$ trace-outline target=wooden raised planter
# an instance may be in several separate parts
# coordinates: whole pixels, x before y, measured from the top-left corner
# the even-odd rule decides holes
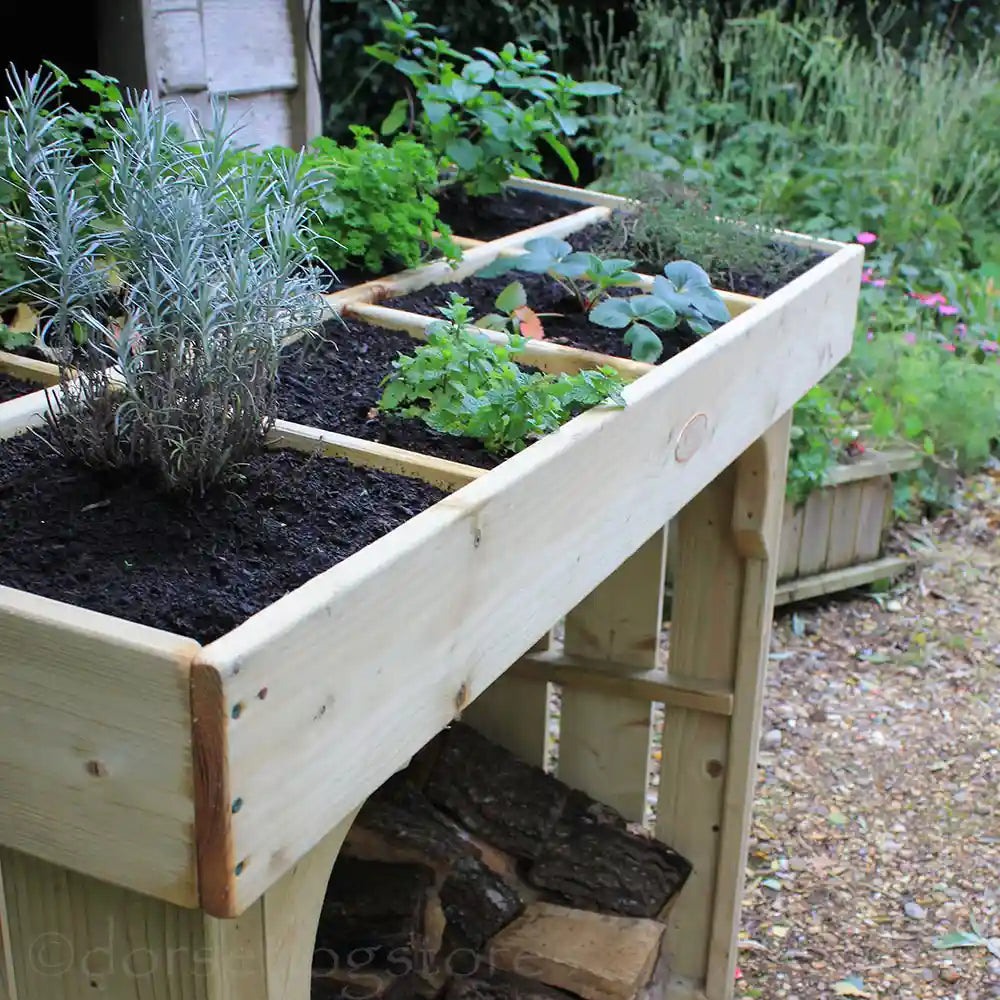
[[[897,575],[909,566],[913,560],[904,555],[883,555],[883,536],[893,513],[893,474],[919,468],[923,459],[911,448],[883,452],[869,451],[853,462],[839,465],[832,469],[825,486],[812,492],[802,505],[786,504],[781,533],[776,604],[784,604],[846,590]]]
[[[208,644],[0,586],[0,993],[7,1000],[68,1000],[98,994],[117,1000],[307,1000],[318,915],[331,868],[359,806],[458,715],[530,762],[542,761],[547,680],[563,683],[559,777],[637,820],[645,807],[652,700],[667,704],[656,835],[692,862],[694,870],[667,917],[662,956],[670,971],[669,997],[726,1000],[731,994],[782,515],[791,406],[851,349],[863,249],[790,236],[830,256],[764,301],[731,294],[732,321],[656,368],[621,359],[609,362],[633,376],[624,408],[592,410],[488,472],[316,429],[278,422],[275,443],[425,479],[451,491],[448,497]],[[332,303],[368,321],[420,332],[428,321],[373,304],[392,291],[457,278],[446,265],[432,265],[333,295]],[[540,233],[567,233],[608,215],[616,198],[535,184],[586,205],[565,219],[468,249],[459,278]],[[676,517],[678,540],[670,660],[665,664],[659,647],[667,526]],[[523,360],[547,370],[577,370],[603,357],[542,342],[530,345]],[[44,391],[0,406],[0,434],[9,436],[43,419]],[[565,642],[558,647],[537,640],[565,616]]]

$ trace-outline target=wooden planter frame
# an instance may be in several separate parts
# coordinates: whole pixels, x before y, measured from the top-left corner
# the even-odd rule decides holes
[[[657,834],[694,862],[694,873],[667,915],[664,954],[673,976],[670,998],[726,1000],[731,994],[783,504],[791,406],[851,349],[863,248],[788,236],[830,256],[766,300],[727,295],[735,318],[688,350],[656,367],[541,342],[529,345],[524,361],[552,371],[610,363],[632,376],[624,408],[591,410],[489,472],[281,421],[272,442],[420,478],[452,491],[448,497],[208,644],[0,586],[0,996],[7,1000],[76,1000],[98,988],[113,1000],[307,1000],[317,917],[332,864],[359,806],[459,713],[530,761],[542,762],[547,681],[563,683],[560,777],[637,819],[645,805],[652,700],[667,704]],[[335,294],[332,305],[365,320],[420,333],[427,321],[374,304],[389,294],[467,275],[538,234],[568,233],[608,215],[620,199],[551,185],[526,184],[588,205],[566,218],[470,248],[456,271],[438,263]],[[669,665],[659,651],[667,525],[678,519],[677,577]],[[0,406],[0,436],[40,422],[47,404],[41,391]],[[538,642],[565,615],[565,643]]]

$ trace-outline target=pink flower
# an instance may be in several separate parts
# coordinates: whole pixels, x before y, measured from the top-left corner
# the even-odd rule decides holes
[[[868,330],[867,333],[866,339],[870,342],[874,340],[874,333],[872,330]]]
[[[989,340],[985,340],[979,345],[984,352],[991,353],[1000,353],[1000,345],[995,341]]]
[[[938,311],[940,315],[947,315],[945,316],[957,315],[960,311],[959,307],[953,305],[943,304],[938,306]]]
[[[877,241],[877,235],[871,232],[866,231],[858,233],[857,237],[857,242],[863,245],[871,245]]]
[[[868,283],[872,281],[873,275],[873,268],[864,268],[861,280],[864,283]]]
[[[966,336],[968,331],[967,324],[963,323],[957,323],[954,329],[954,334],[960,339],[964,339]]]
[[[941,292],[927,293],[919,293],[909,292],[910,297],[915,298],[923,304],[929,306],[943,305],[947,303],[947,298]]]
[[[956,349],[955,345],[951,344],[941,344],[942,348],[947,351],[954,353]]]
[[[912,345],[916,343],[916,335],[912,332],[907,332],[902,338],[905,343]]]
[[[885,287],[886,283],[886,279],[875,279],[870,282],[874,287],[881,288]]]

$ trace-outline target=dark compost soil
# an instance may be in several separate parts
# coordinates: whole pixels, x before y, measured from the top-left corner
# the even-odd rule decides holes
[[[37,391],[43,387],[39,384],[25,381],[0,371],[0,403],[8,401],[23,395]]]
[[[278,414],[285,419],[483,468],[495,467],[502,459],[487,451],[479,440],[436,433],[419,420],[397,418],[373,412],[382,392],[380,383],[392,370],[392,361],[400,354],[412,354],[420,343],[403,332],[387,330],[362,323],[335,320],[325,325],[317,337],[304,339],[290,348],[279,369]]]
[[[205,642],[219,637],[273,601],[382,536],[444,496],[440,490],[413,479],[287,451],[263,452],[248,464],[240,481],[194,501],[167,497],[146,478],[133,474],[99,474],[59,458],[37,435],[27,434],[0,443],[0,583],[141,623],[178,632]]]
[[[450,226],[455,235],[484,240],[491,240],[565,216],[584,209],[587,205],[567,199],[530,191],[512,190],[500,194],[469,197],[459,186],[442,189],[436,196],[439,206],[439,218]]]
[[[576,299],[557,282],[545,275],[513,272],[495,279],[471,278],[460,283],[432,286],[386,302],[389,306],[425,315],[436,315],[437,307],[447,304],[449,292],[456,292],[469,300],[476,319],[495,310],[495,298],[511,281],[516,280],[524,285],[529,306],[541,315],[545,339],[551,342],[599,352],[618,357],[630,357],[628,346],[622,340],[623,330],[607,328],[591,323],[582,311]],[[658,331],[665,348],[659,361],[664,361],[695,343],[699,338],[684,323],[669,331]],[[636,294],[638,289],[618,289],[611,293],[623,295]],[[550,317],[546,313],[559,314]]]
[[[725,266],[708,270],[714,288],[759,297],[766,297],[800,276],[826,258],[824,254],[785,244],[773,244],[774,248],[781,254],[786,268],[782,276],[776,277],[761,271],[738,271]],[[642,255],[627,244],[623,250],[617,247],[608,248],[612,235],[617,228],[610,223],[601,223],[566,238],[577,250],[591,250],[606,257],[626,256],[636,261],[636,270],[645,274],[660,275],[664,266],[672,260],[683,258],[683,254],[678,250],[668,254],[668,258],[661,261],[642,259]]]

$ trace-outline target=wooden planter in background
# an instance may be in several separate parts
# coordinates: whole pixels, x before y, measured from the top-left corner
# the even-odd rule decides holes
[[[488,472],[317,429],[278,422],[272,443],[426,479],[451,495],[208,644],[0,586],[0,913],[0,998],[13,1000],[74,1000],[98,990],[107,1000],[307,1000],[317,920],[330,870],[359,806],[459,714],[533,764],[544,757],[548,681],[563,684],[559,776],[635,820],[645,812],[652,701],[667,705],[656,834],[694,863],[693,873],[666,917],[663,955],[671,970],[670,1000],[727,1000],[731,998],[782,515],[791,408],[850,350],[863,258],[862,248],[790,237],[829,256],[765,301],[729,294],[732,321],[659,367],[533,341],[522,360],[547,371],[571,371],[607,362],[631,377],[623,410],[592,410]],[[438,263],[335,294],[330,303],[360,319],[421,335],[430,319],[381,307],[377,300],[428,284],[459,279],[537,235],[571,232],[607,216],[620,200],[590,192],[532,184],[586,206],[564,219],[470,248],[457,271]],[[667,530],[677,523],[674,608],[669,663],[659,650]],[[0,405],[0,437],[18,433],[44,419],[44,391]],[[40,964],[39,941],[56,942],[69,963]],[[563,618],[566,640],[539,650],[537,639]],[[96,970],[84,960],[103,948],[118,956]],[[137,954],[149,973],[139,976],[124,958]]]
[[[784,604],[846,590],[897,575],[909,566],[913,560],[903,555],[887,556],[883,553],[883,537],[893,514],[893,474],[918,468],[922,463],[922,457],[910,448],[884,452],[869,451],[852,463],[839,465],[832,469],[825,486],[812,492],[802,505],[786,503],[781,533],[776,604]]]

